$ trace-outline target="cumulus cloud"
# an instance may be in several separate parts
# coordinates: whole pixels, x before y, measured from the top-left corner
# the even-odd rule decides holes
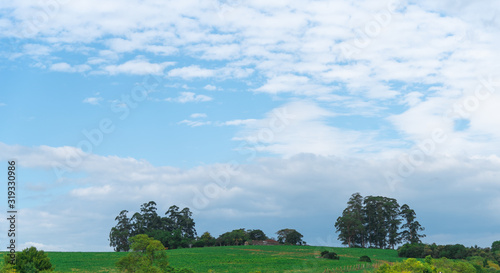
[[[23,250],[27,248],[34,247],[38,249],[38,250],[51,251],[64,251],[65,248],[63,246],[57,245],[47,244],[36,242],[25,242],[20,245],[16,246],[20,249],[24,249]]]
[[[97,196],[101,195],[107,195],[113,191],[112,187],[109,185],[105,185],[103,186],[99,186],[83,188],[75,189],[70,192],[70,195],[72,195],[75,197],[85,198],[89,198],[91,199]]]
[[[362,195],[381,195],[393,197],[415,209],[420,222],[427,228],[425,232],[439,243],[474,243],[485,246],[491,243],[490,236],[485,233],[494,226],[500,224],[498,194],[500,187],[495,179],[500,175],[500,159],[496,157],[469,157],[466,168],[461,162],[465,159],[439,156],[427,161],[403,182],[393,187],[384,179],[383,170],[396,167],[397,161],[357,156],[342,157],[301,154],[286,159],[274,158],[254,158],[252,165],[245,162],[253,155],[245,153],[243,159],[226,164],[214,164],[185,169],[153,165],[145,161],[119,157],[91,155],[83,160],[77,170],[84,175],[73,176],[71,171],[65,174],[66,189],[59,187],[58,195],[52,195],[48,188],[43,194],[47,194],[47,202],[36,209],[27,208],[22,210],[22,217],[25,221],[22,244],[33,242],[46,246],[46,250],[86,250],[101,251],[110,249],[104,243],[86,244],[87,240],[106,242],[109,227],[114,225],[114,218],[123,208],[133,212],[138,210],[141,204],[150,200],[157,200],[159,211],[166,211],[170,205],[186,206],[195,212],[194,216],[199,233],[206,230],[216,234],[220,228],[216,223],[222,220],[245,227],[255,221],[262,222],[265,233],[272,233],[281,228],[281,223],[293,220],[294,225],[306,236],[306,240],[314,244],[318,238],[326,238],[332,234],[331,220],[340,215],[347,200],[353,192],[360,191]],[[56,162],[61,165],[67,164],[66,157],[61,157],[59,147],[27,147],[2,144],[0,150],[5,157],[16,154],[24,169],[37,169],[51,165],[43,162]],[[465,229],[478,231],[466,238],[441,228],[444,220],[450,225],[461,225]],[[325,215],[333,215],[328,222],[328,228],[321,229]],[[72,245],[68,245],[64,234],[72,234]],[[483,217],[488,217],[488,224],[484,225]],[[472,220],[463,223],[464,216]],[[45,227],[32,230],[31,226]],[[271,220],[280,217],[280,223]],[[459,207],[460,213],[453,213]],[[24,195],[31,194],[29,190]]]
[[[50,70],[60,72],[66,72],[70,73],[83,72],[89,71],[91,68],[90,66],[86,64],[80,65],[75,65],[73,66],[69,64],[64,62],[59,62],[61,63],[56,63],[51,65],[50,68]]]
[[[196,102],[206,102],[211,101],[214,99],[210,97],[205,95],[196,94],[192,92],[181,92],[179,96],[176,98],[167,98],[166,101],[172,101],[181,103]]]
[[[203,113],[194,113],[189,116],[192,118],[206,118],[207,116],[207,114]]]
[[[209,125],[212,123],[209,121],[204,121],[194,120],[196,121],[190,120],[183,120],[178,123],[180,124],[184,124],[190,127],[195,127],[207,125]]]
[[[216,72],[214,70],[201,68],[196,65],[192,65],[194,66],[190,66],[181,68],[176,68],[169,71],[167,75],[170,77],[180,77],[185,79],[198,78],[206,78],[210,77],[215,76]]]
[[[223,126],[234,126],[249,125],[258,121],[255,119],[235,119],[237,120],[232,120],[218,123],[218,125]]]
[[[266,118],[241,122],[243,121],[233,121],[232,125],[239,125],[244,124],[246,125],[237,135],[234,140],[247,142],[254,149],[265,152],[269,152],[287,157],[302,153],[309,153],[326,156],[331,155],[347,155],[357,153],[362,151],[365,152],[370,149],[372,134],[340,129],[328,124],[328,119],[334,117],[336,114],[317,105],[316,103],[308,101],[295,101],[274,109],[266,114]],[[227,124],[231,126],[231,122]]]
[[[99,103],[102,99],[101,97],[88,97],[83,100],[83,103],[87,103],[93,105],[98,105]]]
[[[255,74],[262,80],[252,85],[252,90],[273,94],[289,93],[317,98],[331,97],[343,89],[349,93],[342,94],[373,103],[396,98],[404,92],[393,88],[393,84],[418,82],[446,86],[460,90],[478,75],[498,70],[499,64],[495,46],[499,42],[493,26],[499,24],[493,15],[500,7],[492,2],[471,3],[446,1],[438,4],[427,1],[416,3],[403,1],[393,5],[374,3],[359,5],[349,1],[342,1],[332,4],[327,1],[297,2],[284,6],[280,3],[262,5],[258,2],[223,4],[215,5],[198,1],[181,4],[168,1],[164,3],[131,3],[126,7],[113,0],[94,2],[64,4],[64,12],[54,9],[49,23],[38,26],[31,35],[45,37],[46,44],[32,43],[25,46],[26,53],[43,55],[56,54],[65,48],[59,43],[90,45],[94,43],[115,54],[135,52],[156,54],[162,61],[153,64],[145,60],[134,60],[94,67],[114,75],[122,73],[133,74],[161,74],[170,63],[164,61],[164,56],[185,52],[196,60],[226,61],[221,67],[216,68],[184,61],[179,66],[166,72],[169,77],[193,80],[213,77],[228,78],[245,78]],[[29,3],[22,5],[13,3],[6,6],[17,11],[2,18],[2,25],[13,29],[7,35],[21,32],[29,17],[22,14],[36,14],[38,8]],[[94,69],[88,65],[101,64],[107,60],[101,56],[91,56],[87,65],[72,66],[65,62],[47,66],[54,71],[85,72]],[[488,13],[483,18],[484,12],[471,12],[485,9]]]
[[[45,56],[43,55],[48,55],[52,52],[51,48],[45,45],[37,44],[27,44],[23,46],[24,50],[25,53],[29,55],[40,55]]]
[[[303,95],[312,95],[324,93],[328,93],[333,89],[327,87],[312,83],[309,77],[304,76],[290,75],[281,75],[269,79],[266,84],[256,89],[256,91],[261,92],[265,92],[273,94],[284,92],[288,92],[295,93]]]
[[[137,59],[131,60],[119,65],[108,65],[103,68],[106,72],[112,75],[123,73],[128,74],[145,75],[149,74],[153,74],[157,75],[162,74],[165,68],[174,64],[173,62],[151,63],[147,60],[139,58]]]
[[[217,87],[213,85],[207,84],[208,85],[204,86],[204,89],[212,91],[217,89]]]

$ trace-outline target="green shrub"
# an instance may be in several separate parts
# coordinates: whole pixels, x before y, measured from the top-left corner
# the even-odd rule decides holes
[[[326,250],[325,250],[321,252],[320,255],[321,257],[330,252]]]
[[[418,244],[406,244],[398,248],[398,255],[399,257],[412,258],[424,258],[425,256],[425,245],[421,243],[416,243]]]
[[[359,260],[359,261],[364,262],[371,262],[371,261],[370,257],[366,256],[361,256]]]
[[[463,259],[467,257],[468,255],[468,251],[466,247],[460,244],[456,244],[454,245],[445,245],[441,250],[439,253],[439,258],[444,257],[450,259]]]
[[[16,264],[13,266],[8,266],[3,269],[9,269],[11,268],[16,270],[13,272],[30,272],[49,271],[53,271],[54,269],[47,254],[42,250],[37,250],[36,247],[25,248],[23,251],[16,253]],[[9,264],[10,256],[6,255],[4,258],[5,264]]]
[[[388,273],[411,272],[427,273],[436,272],[452,272],[469,273],[473,273],[482,272],[481,268],[479,272],[475,266],[467,262],[461,261],[455,261],[447,258],[433,259],[429,256],[425,258],[424,263],[413,258],[406,259],[405,261],[396,263],[390,266],[385,264],[379,268],[376,272],[379,273]]]
[[[116,265],[122,272],[151,273],[173,272],[178,273],[192,273],[192,271],[188,269],[175,269],[169,266],[166,253],[165,248],[161,242],[144,234],[139,234],[129,239],[131,248],[133,251],[119,260]]]
[[[193,247],[197,248],[200,247],[205,247],[205,242],[200,240],[198,240],[194,242],[192,246]]]
[[[376,272],[379,273],[389,273],[410,272],[422,272],[427,273],[436,272],[433,267],[429,264],[418,261],[414,258],[410,258],[406,260],[389,266],[389,265],[385,264],[379,268]]]
[[[332,252],[328,252],[324,254],[323,253],[322,258],[323,258],[335,260],[339,260],[339,257],[336,253]]]

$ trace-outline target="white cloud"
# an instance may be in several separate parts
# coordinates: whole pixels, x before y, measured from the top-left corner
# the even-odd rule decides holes
[[[106,72],[112,75],[123,73],[128,74],[145,75],[149,74],[153,74],[157,75],[162,74],[165,68],[174,64],[173,62],[151,63],[147,60],[139,58],[137,59],[131,60],[119,65],[108,65],[103,68]]]
[[[201,68],[200,67],[196,65],[192,65],[187,67],[177,68],[170,70],[167,75],[170,77],[180,77],[184,79],[199,78],[205,78],[212,77],[216,75],[216,73],[214,70]]]
[[[23,46],[25,53],[29,55],[41,56],[48,55],[52,52],[51,48],[47,46],[39,44],[27,44]]]
[[[93,105],[98,105],[99,103],[102,99],[101,97],[88,97],[83,100],[83,103],[87,103]]]
[[[59,62],[61,63],[56,63],[51,65],[50,68],[50,70],[60,72],[65,72],[74,73],[78,72],[79,73],[88,71],[92,68],[90,66],[85,64],[81,65],[77,65],[73,66],[69,64],[64,62]]]
[[[255,150],[265,152],[269,152],[287,157],[287,158],[297,154],[308,153],[327,156],[334,155],[342,156],[355,154],[363,151],[366,152],[372,149],[374,132],[363,133],[359,132],[336,128],[328,124],[328,119],[335,116],[336,114],[320,107],[315,103],[308,101],[298,101],[286,104],[267,113],[265,118],[258,120],[244,121],[234,121],[233,125],[242,124],[246,125],[233,140],[246,141]]]
[[[403,103],[405,103],[412,107],[416,105],[421,102],[421,97],[424,95],[420,92],[412,92],[407,94],[406,94],[403,100]]]
[[[17,246],[18,248],[23,250],[27,248],[34,247],[38,249],[38,250],[51,251],[63,251],[64,249],[59,246],[43,244],[44,243],[30,242],[26,242],[22,244]]]
[[[84,188],[80,188],[72,190],[69,194],[80,198],[92,199],[95,197],[99,196],[108,195],[113,191],[114,191],[112,187],[109,185],[106,185],[102,186],[96,186]]]
[[[183,120],[177,123],[180,124],[185,124],[190,127],[197,127],[206,125],[210,125],[212,123],[209,121],[204,121],[194,120],[196,121],[190,120]]]
[[[153,53],[161,55],[170,55],[179,51],[176,47],[163,44],[155,44],[156,37],[153,36],[160,34],[159,33],[149,32],[145,31],[145,32],[134,33],[130,39],[116,38],[109,39],[106,43],[107,43],[112,51],[121,53],[126,52],[132,52],[136,50],[142,50]]]
[[[207,102],[212,100],[214,99],[210,97],[205,95],[198,95],[192,92],[181,92],[178,98],[167,98],[166,101],[173,101],[181,103],[196,102]]]
[[[285,92],[295,93],[296,94],[313,96],[328,93],[333,90],[333,88],[324,86],[318,84],[312,83],[309,77],[304,76],[300,76],[288,74],[289,75],[282,75],[270,78],[267,83],[260,87],[255,90],[261,92],[265,92],[269,93],[274,94]]]
[[[115,224],[114,219],[123,208],[132,213],[139,210],[141,204],[150,200],[156,200],[160,212],[165,211],[173,204],[193,210],[198,232],[208,231],[217,234],[227,231],[227,226],[221,226],[220,222],[225,219],[244,227],[256,221],[262,224],[261,228],[270,234],[281,228],[283,221],[292,221],[311,244],[316,244],[315,239],[332,235],[331,227],[324,231],[320,228],[326,215],[340,215],[350,195],[358,190],[363,195],[382,195],[396,198],[399,202],[408,204],[416,210],[419,221],[427,228],[425,233],[435,240],[441,234],[447,235],[436,243],[473,243],[484,246],[491,244],[490,237],[483,235],[500,222],[497,212],[499,184],[495,182],[500,172],[500,159],[496,157],[469,157],[455,158],[440,156],[424,162],[407,180],[392,187],[382,175],[385,170],[397,169],[397,161],[360,156],[319,156],[311,154],[294,155],[288,159],[270,158],[259,159],[254,157],[252,164],[245,164],[252,154],[247,153],[232,165],[224,164],[205,165],[185,170],[166,166],[154,166],[146,161],[112,156],[88,155],[78,167],[70,170],[62,179],[67,187],[46,188],[35,194],[46,196],[37,209],[24,208],[21,212],[25,221],[20,244],[44,246],[44,250],[58,250],[101,251],[110,250],[106,242],[110,227]],[[61,151],[75,149],[68,148],[11,146],[1,143],[0,150],[3,160],[15,154],[25,172],[47,167],[50,174],[52,161],[64,166],[67,158]],[[460,224],[464,229],[477,231],[466,239],[450,230],[443,230],[442,221],[451,224]],[[489,221],[486,226],[481,220],[488,216]],[[464,217],[472,220],[466,223],[462,222]],[[277,215],[282,220],[275,222]],[[1,225],[7,221],[2,218]],[[32,194],[29,190],[24,195]],[[222,210],[230,213],[221,214]]]
[[[133,74],[162,73],[167,65],[163,62],[153,63],[137,60],[116,64],[122,58],[121,53],[155,54],[159,57],[185,52],[195,61],[182,63],[179,67],[168,71],[168,76],[190,80],[216,77],[225,79],[249,77],[254,74],[261,78],[261,86],[254,82],[251,89],[275,95],[285,93],[319,99],[328,97],[343,89],[354,99],[377,102],[395,98],[402,94],[390,86],[391,81],[408,83],[419,82],[460,88],[470,82],[470,76],[497,70],[499,62],[496,52],[498,37],[494,26],[499,24],[493,15],[500,9],[494,2],[488,1],[473,4],[462,2],[433,3],[426,1],[415,3],[400,2],[395,10],[384,3],[365,3],[361,5],[347,1],[339,1],[334,4],[325,1],[263,4],[259,2],[214,4],[197,1],[182,3],[130,3],[125,7],[113,0],[99,1],[93,0],[84,4],[78,3],[64,4],[64,12],[57,9],[49,21],[35,29],[32,37],[44,37],[44,43],[31,43],[26,46],[29,52],[40,54],[56,54],[65,48],[61,43],[90,45],[94,43],[105,48],[99,51],[111,52],[116,55],[111,65],[101,56],[90,56],[87,65],[95,65],[113,75],[121,73]],[[9,34],[21,33],[23,22],[27,23],[36,10],[32,3],[8,5],[17,12],[5,16],[0,23],[7,29],[13,28]],[[93,68],[87,66],[71,67],[63,62],[48,68],[58,71],[85,72]],[[196,59],[226,61],[220,68],[207,68],[197,64]],[[92,55],[92,48],[85,53]],[[350,54],[344,52],[347,46]]]
[[[255,119],[235,119],[237,120],[232,120],[219,123],[218,125],[223,126],[233,126],[250,125],[255,123],[258,121]]]
[[[190,50],[201,53],[200,58],[210,60],[228,60],[237,58],[240,54],[241,46],[237,44],[220,44],[215,47],[210,45],[203,44],[191,47],[190,46]]]
[[[243,68],[235,66],[228,66],[216,69],[211,69],[201,68],[197,65],[193,65],[185,67],[172,69],[166,74],[170,77],[179,77],[186,80],[191,80],[197,78],[208,78],[213,77],[222,79],[239,78],[245,78],[251,75],[255,71],[250,68]],[[210,85],[206,85],[209,89],[214,88]]]
[[[213,85],[207,84],[208,85],[204,86],[204,89],[207,90],[213,91],[217,89],[217,87]]]
[[[499,124],[497,120],[489,118],[500,114],[498,106],[500,102],[500,95],[491,92],[479,81],[459,96],[429,96],[422,100],[420,93],[413,92],[408,94],[404,101],[407,101],[410,107],[402,113],[388,117],[389,120],[405,139],[417,144],[431,140],[435,131],[440,131],[447,139],[436,146],[434,153],[441,153],[451,155],[460,155],[464,153],[471,155],[479,155],[486,156],[499,154],[500,136]],[[454,124],[459,121],[468,121],[469,127],[458,131]],[[445,94],[447,90],[439,90],[440,94]]]
[[[203,113],[194,113],[189,116],[192,118],[207,118],[207,114]]]

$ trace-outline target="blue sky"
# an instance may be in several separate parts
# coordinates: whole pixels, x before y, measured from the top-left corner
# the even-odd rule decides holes
[[[0,3],[0,161],[17,160],[19,164],[19,249],[31,245],[47,250],[76,251],[111,251],[107,239],[115,217],[123,208],[135,213],[142,203],[155,200],[161,213],[173,204],[193,210],[198,234],[208,230],[215,236],[237,228],[262,229],[271,237],[281,228],[296,228],[309,244],[339,246],[333,225],[352,193],[393,197],[415,209],[420,222],[427,228],[425,242],[488,246],[500,237],[500,184],[498,180],[500,167],[500,75],[498,1],[431,1],[195,1],[81,1],[51,0]],[[7,239],[6,233],[0,233],[0,242]],[[5,218],[0,224],[7,231]]]

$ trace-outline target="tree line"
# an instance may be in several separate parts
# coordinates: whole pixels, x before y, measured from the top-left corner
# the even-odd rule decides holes
[[[229,246],[244,245],[245,243],[252,244],[253,241],[264,241],[269,239],[274,241],[274,238],[269,238],[262,230],[258,229],[254,229],[246,230],[243,228],[237,229],[222,234],[217,238],[213,237],[209,232],[205,232],[202,236],[195,241],[193,245],[194,247],[215,246]],[[302,234],[294,229],[290,229],[282,229],[275,233],[278,235],[277,242],[281,244],[294,245],[304,245],[307,243],[302,240],[303,236]]]
[[[161,242],[161,244],[170,249],[193,247],[244,245],[247,241],[250,245],[254,241],[261,241],[271,239],[261,229],[254,229],[246,230],[242,228],[221,234],[219,237],[215,238],[208,232],[203,233],[199,238],[195,228],[195,222],[192,216],[192,212],[187,208],[181,209],[174,205],[169,208],[163,217],[157,213],[157,204],[153,201],[141,205],[140,212],[134,213],[130,219],[127,210],[122,210],[116,218],[117,224],[110,229],[109,239],[110,245],[116,251],[128,251],[132,248],[130,238],[143,234]],[[277,242],[282,244],[297,245],[304,245],[307,243],[302,240],[303,235],[294,229],[282,229],[277,232]]]
[[[363,247],[392,248],[401,243],[420,243],[424,235],[419,232],[425,230],[416,219],[416,213],[406,204],[400,207],[396,199],[379,196],[368,196],[363,198],[359,193],[354,193],[347,202],[347,206],[343,211],[342,215],[338,217],[335,223],[336,231],[339,233],[338,238],[343,244],[352,247]]]
[[[462,259],[468,259],[472,257],[480,257],[486,260],[490,260],[500,265],[500,241],[496,241],[492,243],[491,248],[481,248],[477,246],[471,247],[467,247],[461,244],[448,245],[426,244],[420,243],[410,244],[406,244],[397,249],[399,257],[414,258],[424,258],[428,256],[435,258]]]

